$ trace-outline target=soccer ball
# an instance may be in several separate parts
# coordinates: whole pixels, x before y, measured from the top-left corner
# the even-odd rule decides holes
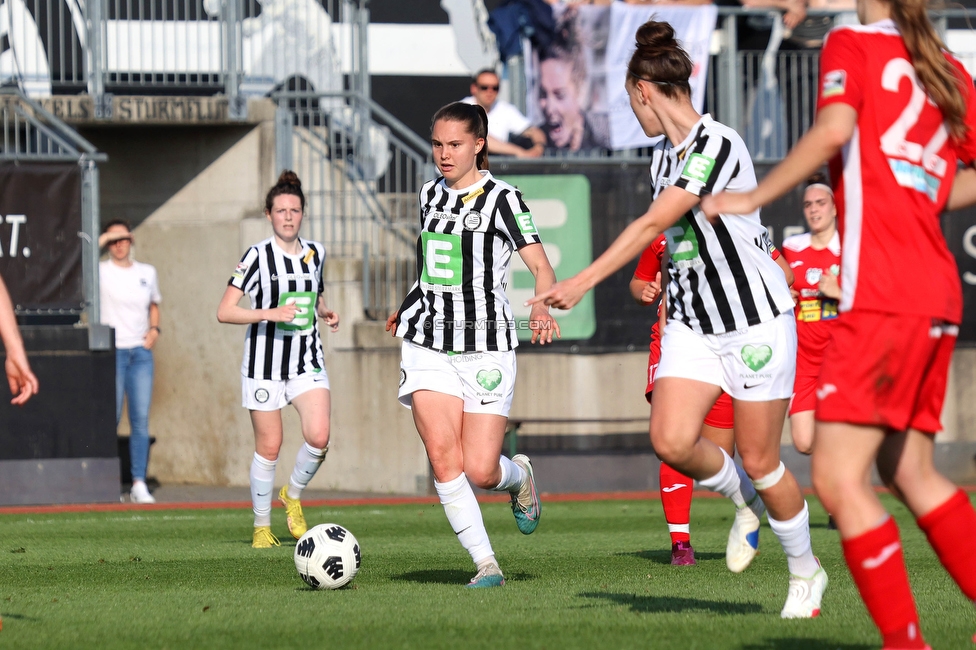
[[[299,575],[308,585],[316,589],[337,589],[347,584],[354,578],[360,567],[361,561],[360,547],[354,535],[341,525],[330,523],[317,525],[310,529],[298,540],[294,554],[295,565]]]

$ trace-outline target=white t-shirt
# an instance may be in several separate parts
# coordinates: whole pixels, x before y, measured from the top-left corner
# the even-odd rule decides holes
[[[498,99],[488,113],[488,132],[490,136],[507,143],[511,134],[520,135],[531,126],[531,122],[513,104]],[[473,96],[469,96],[461,101],[470,104],[477,104]]]
[[[128,267],[121,266],[109,260],[99,262],[100,302],[101,322],[114,328],[116,332],[116,349],[129,349],[142,346],[149,327],[149,310],[151,303],[159,304],[161,300],[155,267],[135,261]]]

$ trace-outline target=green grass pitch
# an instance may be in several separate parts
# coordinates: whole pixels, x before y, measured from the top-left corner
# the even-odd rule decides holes
[[[363,563],[359,574],[350,586],[334,592],[309,590],[297,576],[293,561],[294,542],[285,532],[282,509],[274,509],[274,529],[283,542],[281,549],[251,549],[249,510],[163,510],[7,515],[0,517],[0,649],[141,648],[434,648],[549,649],[694,648],[796,649],[877,648],[881,643],[844,566],[836,533],[826,529],[826,515],[811,496],[813,547],[831,578],[820,618],[785,622],[778,617],[787,591],[786,558],[768,527],[762,528],[760,554],[745,574],[733,575],[724,566],[724,545],[732,514],[729,502],[719,499],[696,499],[692,515],[692,535],[699,562],[697,567],[670,567],[668,538],[660,501],[548,502],[536,534],[521,536],[506,503],[483,503],[486,524],[508,584],[499,589],[469,590],[463,587],[475,570],[449,528],[439,504],[306,508],[309,523],[337,522],[349,528],[361,543]],[[973,648],[974,610],[945,573],[904,508],[886,496],[884,500],[899,521],[925,636],[934,648]]]

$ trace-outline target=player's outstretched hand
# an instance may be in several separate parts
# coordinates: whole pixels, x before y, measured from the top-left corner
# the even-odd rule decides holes
[[[8,356],[5,363],[5,368],[11,392],[14,396],[10,403],[16,405],[22,405],[28,401],[31,396],[39,392],[39,381],[31,370],[26,358],[21,359]]]
[[[701,202],[701,209],[709,220],[714,223],[720,218],[720,214],[749,214],[759,207],[755,202],[750,193],[721,192],[714,195],[706,195]]]
[[[541,345],[552,342],[554,332],[557,338],[561,338],[561,333],[558,323],[550,314],[548,308],[544,307],[541,303],[536,303],[532,309],[529,318],[529,323],[532,334],[530,341],[532,344],[537,342]]]
[[[526,306],[538,304],[561,309],[570,309],[580,301],[588,289],[578,275],[553,284],[547,291],[537,295],[525,302]]]
[[[391,333],[391,336],[396,337],[396,321],[398,317],[398,310],[391,313],[386,322],[385,330]]]

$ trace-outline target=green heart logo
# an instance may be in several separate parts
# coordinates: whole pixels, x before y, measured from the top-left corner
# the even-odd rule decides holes
[[[750,344],[743,347],[740,353],[743,362],[752,370],[756,372],[765,366],[770,360],[772,356],[772,350],[770,346],[766,345],[754,346]]]
[[[497,369],[487,370],[483,369],[478,371],[476,378],[477,381],[485,390],[490,391],[494,390],[502,381],[502,373]]]

